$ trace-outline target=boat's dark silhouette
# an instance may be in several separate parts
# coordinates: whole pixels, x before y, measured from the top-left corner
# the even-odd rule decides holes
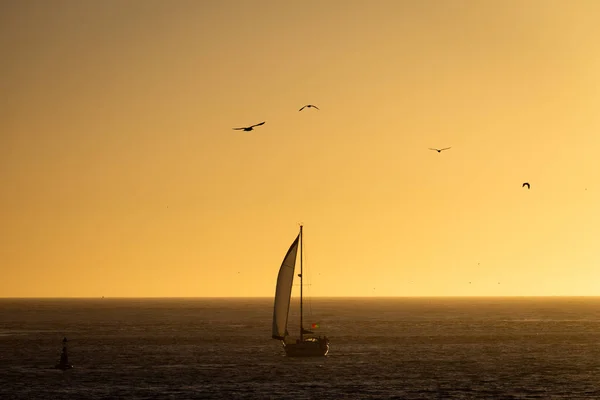
[[[302,252],[303,228],[301,224],[299,234],[288,250],[280,268],[277,281],[274,305],[272,338],[282,341],[285,352],[288,357],[303,357],[324,356],[328,354],[329,350],[329,339],[326,337],[316,337],[312,336],[313,332],[304,328],[303,321],[303,256]],[[287,324],[292,286],[293,282],[297,251],[300,250],[300,274],[298,274],[300,281],[300,329],[299,336],[295,338],[290,335],[287,329]]]

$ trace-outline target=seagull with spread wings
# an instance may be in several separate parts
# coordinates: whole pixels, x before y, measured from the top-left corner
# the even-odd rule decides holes
[[[298,110],[301,111],[305,108],[311,108],[311,107],[316,109],[319,110],[320,110],[317,106],[310,104],[304,106],[300,109]]]
[[[530,189],[530,184],[528,182],[524,182],[522,185],[522,187],[527,187],[527,189]]]
[[[266,121],[263,121],[263,122],[247,127],[233,128],[231,129],[235,130],[252,131],[254,127],[260,126],[264,124],[265,124]]]
[[[428,148],[431,150],[437,151],[439,153],[442,151],[450,149],[452,147],[449,147],[440,149],[434,148]]]

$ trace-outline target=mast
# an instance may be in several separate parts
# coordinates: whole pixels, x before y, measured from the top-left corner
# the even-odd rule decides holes
[[[302,344],[303,338],[303,297],[302,299],[303,293],[303,287],[302,283],[303,277],[303,250],[302,252],[303,244],[303,239],[302,235],[303,231],[303,227],[304,226],[300,225],[300,244],[299,242],[300,250],[300,275],[299,273],[300,281],[300,341]]]

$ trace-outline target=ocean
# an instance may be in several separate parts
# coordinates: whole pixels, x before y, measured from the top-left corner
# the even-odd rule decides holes
[[[101,299],[0,299],[0,399],[600,399],[600,298],[315,298],[305,303],[305,325],[320,324],[315,333],[330,338],[330,354],[324,358],[286,358],[280,342],[271,338],[272,298]],[[58,362],[64,336],[68,338],[69,362],[75,367],[65,372],[52,368]],[[298,315],[290,315],[288,327],[291,334],[299,330]]]

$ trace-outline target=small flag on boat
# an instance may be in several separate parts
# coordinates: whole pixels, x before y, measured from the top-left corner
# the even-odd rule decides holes
[[[311,329],[314,329],[319,328],[319,324],[317,323],[312,323],[311,325]]]

